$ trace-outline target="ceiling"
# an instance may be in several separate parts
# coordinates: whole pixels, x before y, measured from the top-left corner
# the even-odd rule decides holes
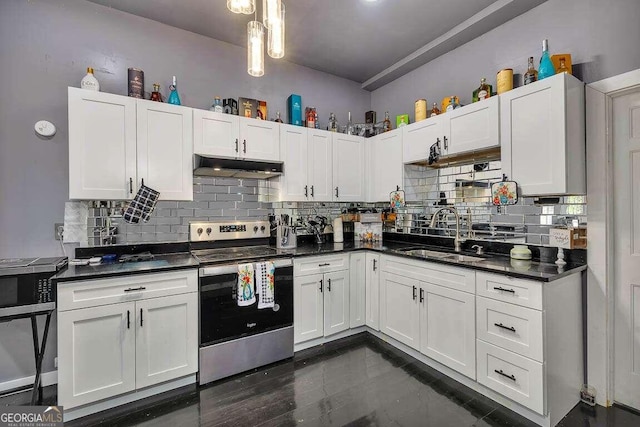
[[[373,90],[488,31],[547,0],[379,0],[375,1],[357,0],[285,0],[287,29],[285,60],[336,75],[361,83],[364,89]],[[246,46],[246,25],[253,17],[228,12],[225,0],[89,0],[89,1],[240,46]],[[257,11],[261,14],[262,0],[257,0]]]

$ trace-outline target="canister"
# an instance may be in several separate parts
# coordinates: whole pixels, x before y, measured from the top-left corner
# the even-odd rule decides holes
[[[500,70],[497,74],[497,93],[500,94],[509,91],[513,89],[513,69],[508,68]]]
[[[142,70],[134,68],[128,68],[128,96],[136,98],[144,99],[144,73]]]
[[[415,103],[415,121],[417,122],[423,120],[427,118],[427,100],[425,99],[418,99]]]

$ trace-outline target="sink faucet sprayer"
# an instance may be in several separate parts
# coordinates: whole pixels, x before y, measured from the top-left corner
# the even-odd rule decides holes
[[[430,228],[434,228],[438,217],[441,212],[448,211],[454,214],[456,219],[456,234],[454,240],[454,248],[455,252],[461,252],[461,245],[465,240],[460,237],[460,216],[458,210],[454,207],[445,206],[439,209],[435,212],[431,219]]]

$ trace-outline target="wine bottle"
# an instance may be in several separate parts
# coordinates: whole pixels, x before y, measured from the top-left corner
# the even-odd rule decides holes
[[[555,69],[552,61],[549,54],[548,44],[548,40],[544,38],[543,43],[543,49],[539,67],[538,76],[539,80],[555,75]]]
[[[392,130],[391,127],[391,123],[389,115],[389,111],[385,112],[385,117],[383,123],[383,132],[387,132]]]
[[[524,85],[526,85],[534,82],[538,80],[538,71],[535,69],[534,64],[534,59],[533,57],[529,57],[528,62],[528,69],[524,76]]]

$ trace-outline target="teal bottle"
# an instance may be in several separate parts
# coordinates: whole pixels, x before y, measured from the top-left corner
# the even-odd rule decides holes
[[[180,105],[181,105],[181,103],[179,95],[177,89],[177,81],[176,76],[173,76],[173,79],[172,84],[170,87],[170,94],[167,101],[169,104]]]
[[[540,62],[538,73],[538,80],[541,80],[551,76],[555,75],[556,71],[550,57],[548,49],[548,40],[544,38],[543,43],[543,50]]]

